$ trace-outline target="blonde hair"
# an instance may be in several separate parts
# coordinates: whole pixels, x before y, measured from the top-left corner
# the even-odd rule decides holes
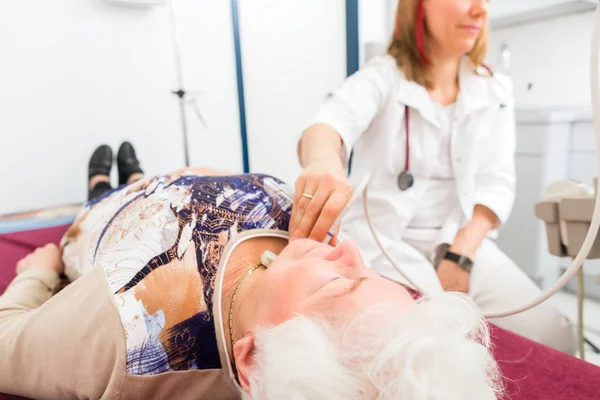
[[[298,316],[278,326],[256,333],[255,369],[250,377],[250,393],[242,392],[243,400],[365,400],[462,400],[466,399],[493,400],[502,397],[502,381],[498,367],[490,351],[491,344],[488,326],[470,299],[465,296],[453,293],[443,293],[433,298],[421,300],[407,311],[398,311],[392,304],[379,307],[359,316],[342,326],[325,320]]]
[[[430,89],[431,84],[428,78],[428,64],[427,53],[428,44],[431,39],[427,32],[422,7],[423,0],[399,0],[397,8],[395,30],[388,48],[388,54],[394,58],[398,66],[408,80],[413,81]],[[483,66],[487,51],[488,29],[487,24],[482,30],[473,48],[468,54],[468,56],[476,68]]]

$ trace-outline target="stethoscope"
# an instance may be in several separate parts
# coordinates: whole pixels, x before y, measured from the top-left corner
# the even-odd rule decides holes
[[[399,174],[397,180],[397,185],[401,191],[405,191],[413,187],[415,179],[413,175],[410,171],[410,117],[409,109],[408,105],[405,105],[405,137],[406,141],[405,146],[405,162],[404,171]]]
[[[408,105],[405,105],[404,119],[405,125],[405,136],[406,140],[405,147],[405,154],[406,154],[404,170],[398,175],[397,180],[397,184],[398,188],[402,191],[406,191],[414,186],[415,180],[414,175],[410,171],[410,109]],[[495,77],[493,70],[488,66],[482,63],[481,67],[486,70],[492,79],[496,78]],[[503,107],[502,103],[500,106]]]

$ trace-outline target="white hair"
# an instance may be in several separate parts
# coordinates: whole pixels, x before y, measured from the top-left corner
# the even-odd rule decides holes
[[[256,339],[255,368],[250,378],[251,393],[242,393],[243,400],[365,400],[494,400],[503,392],[498,368],[489,350],[490,346],[489,329],[472,302],[465,296],[454,293],[445,293],[430,299],[423,299],[403,312],[393,311],[390,305],[372,309],[343,326],[336,322],[332,324],[320,319],[298,316],[278,326],[257,332]]]

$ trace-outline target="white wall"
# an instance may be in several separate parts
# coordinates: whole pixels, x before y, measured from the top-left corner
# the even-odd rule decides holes
[[[492,30],[488,60],[494,66],[499,65],[500,48],[503,43],[508,44],[511,54],[511,67],[508,72],[515,84],[515,93],[518,107],[524,108],[541,107],[567,107],[590,106],[589,72],[590,42],[592,29],[593,13],[584,13],[501,29]],[[528,89],[529,83],[533,84],[532,90]]]
[[[359,0],[359,23],[360,53],[360,65],[363,65],[375,56],[385,54],[395,26],[395,17],[397,8],[398,0]]]
[[[99,0],[20,0],[16,2],[0,0],[0,89],[0,186],[3,195],[0,204],[0,214],[83,201],[86,195],[87,159],[97,145],[108,142],[115,150],[123,139],[133,140],[146,173],[157,174],[181,167],[184,162],[178,102],[171,92],[177,86],[169,7],[136,8],[118,7]],[[293,183],[300,171],[295,151],[298,136],[314,115],[327,94],[345,79],[345,0],[309,1],[245,0],[239,2],[248,132],[252,172],[270,173]],[[207,0],[174,0],[182,44],[185,83],[188,91],[202,91],[197,101],[209,128],[204,128],[189,107],[191,164],[212,166],[235,172],[243,171],[230,2]]]
[[[272,174],[293,184],[301,170],[296,155],[296,144],[300,134],[308,125],[327,95],[345,79],[346,70],[345,0],[245,0],[240,2],[240,25],[245,85],[247,121],[251,171]]]
[[[387,41],[389,34],[391,21],[387,17],[389,0],[359,0],[359,33],[361,42],[376,42]]]
[[[177,99],[169,92],[176,88],[176,81],[169,11],[166,6],[145,9],[116,7],[99,0],[27,0],[11,1],[0,1],[0,89],[0,186],[2,194],[0,214],[81,201],[86,198],[87,163],[89,155],[98,144],[107,143],[116,149],[123,138],[134,142],[145,170],[152,175],[183,166],[183,152]],[[209,128],[202,128],[193,116],[189,118],[193,163],[241,171],[241,157],[231,18],[229,2],[205,0],[175,0],[181,28],[187,89],[206,91],[199,101]]]
[[[360,66],[364,65],[373,55],[377,55],[385,52],[387,43],[389,42],[392,28],[392,21],[389,6],[390,0],[359,0],[359,29],[360,55]]]

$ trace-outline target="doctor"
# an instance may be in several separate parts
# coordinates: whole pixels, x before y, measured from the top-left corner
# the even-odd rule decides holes
[[[327,231],[349,200],[353,188],[368,171],[371,175],[368,204],[373,222],[387,250],[414,284],[427,293],[444,290],[468,293],[484,312],[515,307],[538,296],[541,290],[494,243],[498,228],[508,219],[515,196],[515,117],[511,83],[508,78],[492,73],[483,63],[486,54],[488,0],[399,0],[396,27],[387,55],[375,59],[345,82],[321,108],[313,124],[303,133],[298,149],[303,172],[297,180],[295,204],[290,225],[291,238],[324,239]],[[493,321],[500,326],[565,352],[574,353],[574,334],[569,322],[547,303],[526,313]],[[341,232],[358,241],[367,262],[380,274],[395,281],[408,283],[383,256],[368,230],[361,203],[351,204]],[[346,164],[353,150],[350,180],[346,178]]]

